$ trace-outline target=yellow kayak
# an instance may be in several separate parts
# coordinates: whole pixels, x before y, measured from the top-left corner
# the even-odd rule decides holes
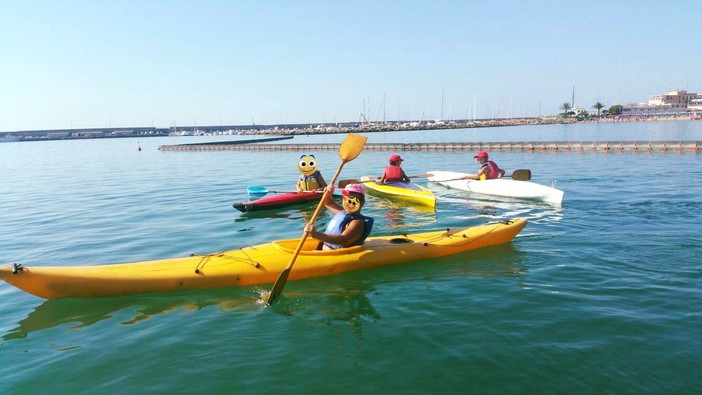
[[[31,294],[47,299],[71,297],[89,298],[122,296],[131,294],[241,286],[257,284],[274,283],[280,273],[288,264],[300,239],[288,239],[211,254],[170,259],[110,265],[57,267],[25,267],[16,264],[0,267],[0,279]],[[317,241],[308,237],[289,276],[289,280],[297,280],[403,263],[454,254],[511,241],[527,225],[525,218],[511,221],[491,223],[459,230],[447,230],[397,236],[372,237],[367,239],[364,245],[330,251],[315,250]]]
[[[401,182],[393,182],[382,184],[377,183],[366,176],[362,176],[360,180],[367,189],[372,193],[374,192],[378,194],[402,200],[434,207],[436,203],[436,198],[433,192],[428,189],[416,184]]]

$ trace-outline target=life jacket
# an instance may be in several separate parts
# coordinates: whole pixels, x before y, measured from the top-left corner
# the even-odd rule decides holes
[[[486,161],[488,162],[483,163],[481,167],[481,168],[487,166],[488,166],[489,170],[487,174],[486,179],[495,179],[499,178],[499,168],[497,164],[495,162],[491,161]]]
[[[384,176],[385,174],[385,181],[387,182],[400,181],[402,180],[402,170],[401,166],[388,165],[385,169]]]
[[[342,233],[349,222],[356,219],[362,220],[364,226],[363,235],[351,246],[362,245],[370,233],[374,222],[373,218],[367,217],[360,214],[348,214],[345,210],[341,210],[331,219],[327,226],[325,233],[337,235]],[[326,243],[323,244],[332,249],[338,249],[342,246]]]
[[[308,176],[307,175],[301,174],[298,181],[298,186],[299,184],[301,190],[306,191],[313,191],[319,189],[321,186],[317,179],[322,174],[317,170],[312,174]]]

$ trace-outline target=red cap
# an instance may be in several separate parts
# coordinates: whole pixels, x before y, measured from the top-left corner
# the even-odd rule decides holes
[[[474,158],[483,157],[488,158],[488,156],[487,152],[483,151],[478,151],[474,157]]]
[[[392,154],[389,159],[389,161],[393,162],[398,161],[404,161],[401,157],[400,155],[396,154]]]

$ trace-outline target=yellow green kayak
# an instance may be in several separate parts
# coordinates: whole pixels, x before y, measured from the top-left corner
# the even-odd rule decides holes
[[[428,189],[416,184],[401,182],[392,182],[381,184],[371,180],[368,176],[363,176],[360,180],[363,184],[370,192],[389,197],[420,204],[426,205],[434,208],[436,203],[436,198],[433,192]]]
[[[38,267],[26,267],[16,264],[0,267],[0,279],[31,294],[47,299],[72,297],[83,298],[112,297],[134,294],[227,287],[274,283],[280,273],[288,264],[300,239],[288,239],[205,255],[132,263],[90,266]],[[297,280],[403,263],[454,254],[475,249],[509,242],[522,230],[527,222],[524,218],[510,221],[489,223],[464,229],[368,238],[364,245],[330,251],[316,251],[317,241],[311,238],[307,239],[289,276],[289,280]]]

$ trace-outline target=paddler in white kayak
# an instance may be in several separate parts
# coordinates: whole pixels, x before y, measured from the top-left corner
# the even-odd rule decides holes
[[[305,232],[309,232],[309,236],[321,242],[318,249],[331,250],[359,245],[362,245],[370,233],[373,225],[373,219],[365,216],[361,214],[361,209],[365,202],[365,188],[360,184],[353,183],[346,186],[342,192],[342,207],[331,198],[335,188],[331,185],[327,187],[329,191],[324,202],[326,208],[334,214],[327,226],[325,233],[316,231],[313,223],[308,223],[305,228]]]
[[[397,182],[399,181],[409,183],[410,179],[405,173],[401,166],[401,162],[404,161],[399,154],[392,154],[389,158],[389,165],[387,165],[383,174],[379,179],[378,183],[382,184],[392,182]]]
[[[296,185],[297,193],[313,191],[323,191],[327,184],[318,168],[318,164],[314,155],[302,155],[297,163],[298,170],[301,174]]]
[[[487,152],[483,151],[478,151],[474,157],[477,160],[481,167],[476,175],[469,175],[460,179],[484,180],[487,179],[494,179],[501,178],[505,175],[505,170],[499,168],[499,167],[495,162],[490,160]]]

